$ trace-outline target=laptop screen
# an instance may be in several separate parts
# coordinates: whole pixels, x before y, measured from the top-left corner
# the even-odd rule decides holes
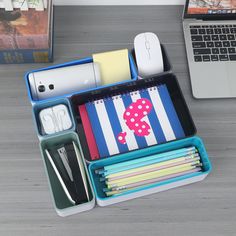
[[[216,16],[225,15],[229,16],[235,14],[236,14],[236,0],[188,0],[186,4],[185,12],[185,16],[187,15],[188,17],[195,16],[212,16],[213,18],[214,14]]]

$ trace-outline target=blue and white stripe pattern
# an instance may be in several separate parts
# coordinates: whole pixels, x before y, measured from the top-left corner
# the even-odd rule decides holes
[[[86,108],[100,155],[100,157],[108,157],[108,156],[126,152],[137,149],[185,137],[184,132],[173,104],[166,85],[161,85],[142,90],[111,97],[109,98],[98,100],[86,104]],[[145,98],[151,101],[153,107],[150,113],[145,117],[142,120],[147,122],[151,128],[151,133],[147,136],[136,136],[127,126],[123,117],[124,112],[129,105],[141,98]],[[118,141],[117,136],[122,131],[127,133],[126,140],[126,144],[122,144]]]

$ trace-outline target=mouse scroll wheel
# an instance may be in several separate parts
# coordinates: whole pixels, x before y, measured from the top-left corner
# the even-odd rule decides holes
[[[150,49],[150,45],[148,41],[145,42],[146,48],[146,49]]]

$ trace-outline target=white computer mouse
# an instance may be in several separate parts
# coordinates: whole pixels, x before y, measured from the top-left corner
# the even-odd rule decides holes
[[[144,78],[150,76],[155,75],[164,71],[163,59],[162,52],[159,39],[158,39],[157,35],[151,32],[146,32],[137,35],[134,40],[134,44],[135,54],[138,70],[139,76]]]

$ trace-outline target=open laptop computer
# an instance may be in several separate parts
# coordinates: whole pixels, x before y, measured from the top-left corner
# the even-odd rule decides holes
[[[196,98],[219,98],[236,97],[236,0],[187,0],[186,3],[183,18],[183,27],[188,61],[193,95]]]

